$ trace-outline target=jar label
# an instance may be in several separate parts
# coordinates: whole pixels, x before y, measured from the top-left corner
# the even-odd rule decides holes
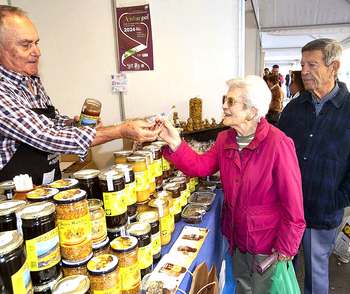
[[[170,170],[170,163],[163,157],[162,156],[163,170],[163,171],[167,171]]]
[[[107,230],[106,219],[104,216],[100,218],[92,221],[91,222],[92,240],[93,243],[97,243],[103,241],[107,236]]]
[[[174,206],[173,206],[169,208],[169,222],[170,224],[174,224]]]
[[[195,190],[195,179],[194,178],[190,178],[190,192],[194,192]]]
[[[182,206],[185,206],[187,203],[187,190],[183,190],[183,192],[182,190],[180,194],[181,202]]]
[[[161,250],[161,245],[160,232],[158,231],[157,233],[152,235],[152,255],[158,254]]]
[[[169,214],[168,216],[160,218],[161,235],[164,236],[169,235],[170,233]]]
[[[98,120],[99,116],[92,116],[84,114],[81,114],[79,124],[79,126],[84,126],[95,127]]]
[[[162,176],[163,171],[162,160],[163,159],[158,159],[154,161],[155,169],[155,176],[157,177]]]
[[[190,189],[190,182],[186,184],[187,189],[186,190],[186,198],[188,199],[189,198],[191,194]]]
[[[121,282],[120,279],[116,286],[113,287],[109,289],[99,290],[93,290],[93,293],[96,294],[120,294],[121,292]]]
[[[175,198],[174,201],[174,214],[178,214],[181,213],[181,209],[182,205],[181,197],[177,197],[179,198]]]
[[[147,169],[146,171],[140,172],[135,172],[136,190],[137,191],[141,191],[145,190],[149,188],[149,173]]]
[[[156,176],[156,164],[154,161],[150,168],[150,178],[151,180],[150,179],[151,183],[153,178],[153,182]]]
[[[135,181],[131,183],[125,185],[125,191],[127,200],[127,204],[128,206],[132,204],[136,203],[137,199],[136,194],[136,185]]]
[[[33,293],[32,285],[28,263],[27,259],[22,267],[14,274],[11,276],[11,280],[13,289],[13,294]]]
[[[42,235],[32,239],[25,241],[27,257],[28,257],[30,271],[39,271],[47,269],[57,264],[61,260],[59,242],[58,229],[57,227],[52,230]]]
[[[91,229],[90,216],[88,212],[84,217],[76,219],[70,220],[57,220],[57,224],[58,228],[60,244],[63,247],[69,247],[78,245],[82,245],[88,242],[90,242],[91,238]]]
[[[140,273],[139,262],[137,261],[136,263],[130,266],[126,267],[120,267],[121,287],[123,291],[128,290],[130,290],[136,287],[138,287],[141,281],[141,277]]]
[[[140,269],[144,269],[152,265],[153,260],[152,253],[152,245],[151,243],[143,247],[139,247],[139,255]]]
[[[106,216],[115,216],[120,215],[126,212],[127,211],[127,207],[126,190],[124,189],[119,191],[113,192],[103,192],[103,199]]]

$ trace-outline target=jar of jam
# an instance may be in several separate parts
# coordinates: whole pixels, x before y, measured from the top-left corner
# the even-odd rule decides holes
[[[153,156],[153,169],[155,172],[155,177],[156,187],[162,185],[163,179],[163,175],[162,177],[163,172],[162,159],[161,148],[155,145],[149,145],[144,147],[143,146],[143,150],[147,150],[152,152]]]
[[[163,179],[167,179],[170,178],[171,173],[170,168],[170,163],[165,159],[163,155],[165,148],[167,145],[168,144],[163,141],[156,141],[151,143],[151,145],[154,145],[160,147],[162,156],[163,175]]]
[[[35,294],[51,294],[53,289],[54,285],[58,283],[58,281],[62,279],[63,277],[63,275],[61,271],[60,271],[58,275],[52,279],[48,281],[38,284],[37,285],[33,284],[33,289]]]
[[[98,124],[98,120],[100,115],[102,105],[101,102],[95,99],[91,98],[87,98],[84,103],[82,108],[80,117],[78,125],[79,127],[84,126],[94,127]]]
[[[93,250],[93,255],[94,257],[100,255],[109,254],[110,252],[110,248],[109,239],[107,236],[104,240],[98,243],[94,243],[92,246]]]
[[[85,169],[74,173],[74,178],[78,180],[78,187],[83,190],[86,191],[87,195],[87,199],[98,199],[103,200],[102,195],[101,189],[100,188],[98,176],[100,172],[99,170],[95,169]]]
[[[90,255],[92,251],[91,230],[91,225],[88,204],[85,191],[80,189],[73,189],[60,192],[53,197],[56,205],[56,220],[58,228],[61,251],[62,258],[72,261],[82,260]]]
[[[63,191],[71,189],[75,189],[78,188],[78,180],[76,179],[65,178],[67,179],[63,179],[55,181],[47,185],[49,186],[49,187],[58,189],[59,191]]]
[[[118,164],[111,166],[111,170],[117,169],[122,170],[124,174],[125,184],[125,191],[127,203],[127,213],[128,217],[135,215],[136,211],[136,203],[137,199],[136,194],[136,184],[134,172],[132,164],[128,164],[126,163],[124,164]]]
[[[146,158],[139,156],[133,156],[135,155],[127,157],[127,162],[133,165],[134,166],[134,170],[136,183],[136,191],[137,201],[140,202],[147,200],[150,196],[149,181],[149,173]]]
[[[148,212],[143,212],[139,214],[138,213],[137,220],[139,222],[146,222],[150,224],[151,228],[152,250],[153,262],[154,264],[158,262],[160,260],[161,256],[161,248],[160,229],[160,225],[158,217],[158,213],[153,211],[146,211]]]
[[[132,155],[133,153],[133,151],[131,150],[120,150],[122,151],[118,151],[114,152],[114,163],[117,164],[122,164],[127,163],[126,159],[127,157]]]
[[[182,208],[187,205],[187,188],[186,177],[172,177],[174,178],[170,178],[170,182],[173,183],[178,183],[180,186],[180,193]]]
[[[85,294],[90,293],[89,288],[90,290],[90,281],[88,277],[84,275],[72,275],[74,276],[69,276],[62,279],[58,281],[58,283],[54,285],[52,292],[52,294],[66,294],[70,293],[79,294]]]
[[[94,257],[90,260],[87,266],[88,270],[88,276],[90,280],[90,291],[93,293],[120,293],[121,289],[120,271],[118,258],[116,256],[109,254],[105,254]]]
[[[113,170],[100,173],[99,177],[103,198],[104,208],[106,215],[107,228],[115,228],[127,225],[127,203],[125,189],[124,173],[119,170]]]
[[[122,294],[130,294],[137,293],[140,285],[141,280],[141,276],[138,258],[138,239],[133,236],[126,236],[122,237],[115,238],[111,243],[111,253],[117,257],[119,261]]]
[[[0,183],[0,191],[2,191],[1,195],[2,194],[3,194],[8,198],[6,199],[11,200],[13,197],[15,193],[14,191],[15,189],[15,184],[13,180],[9,180]]]
[[[33,293],[32,283],[30,275],[28,263],[27,258],[25,252],[23,241],[23,237],[18,232],[12,231],[6,232],[0,232],[0,271],[3,284],[2,289],[4,293],[23,294],[21,293]]]
[[[35,285],[51,280],[59,274],[60,270],[60,265],[59,263],[61,259],[59,242],[58,229],[55,224],[55,204],[48,202],[30,204],[21,210],[18,214],[22,221],[22,229],[25,242],[26,253],[28,258],[30,273],[32,281]]]
[[[173,201],[173,207],[174,221],[175,223],[180,221],[181,219],[182,205],[180,189],[180,184],[172,182],[167,182],[169,183],[164,184],[163,189],[172,193]]]
[[[153,211],[157,212],[159,217],[160,223],[160,228],[161,244],[162,246],[166,245],[171,241],[171,237],[169,219],[169,203],[167,200],[161,199],[152,199],[148,204],[149,207],[151,211]]]
[[[98,243],[105,239],[107,236],[107,231],[106,218],[105,213],[102,207],[102,201],[98,199],[89,199],[88,202],[89,211],[91,224],[92,238],[92,243]]]
[[[148,198],[148,199],[142,202],[137,202],[137,213],[141,213],[145,211],[148,211],[149,209],[148,203],[150,200],[150,198]]]
[[[16,213],[22,209],[26,206],[26,202],[23,200],[6,200],[8,201],[1,202],[0,205],[0,232],[9,231],[17,231],[17,226]]]
[[[154,171],[155,166],[153,164],[153,156],[151,151],[144,150],[140,150],[133,153],[135,154],[133,155],[145,157],[149,173],[149,186],[150,194],[152,195],[155,191],[156,186],[155,177],[155,169]]]
[[[152,245],[151,232],[151,228],[149,223],[144,223],[136,222],[127,226],[127,231],[130,235],[135,237],[138,239],[138,243],[139,251],[138,256],[139,264],[141,272],[141,279],[147,274],[153,271]]]
[[[154,194],[154,198],[157,199],[162,199],[168,201],[169,217],[170,234],[171,233],[173,233],[175,228],[174,215],[174,203],[173,199],[172,192],[164,190],[165,191],[158,192]]]
[[[75,275],[87,275],[87,264],[91,259],[93,257],[93,253],[92,252],[89,256],[79,261],[71,261],[63,259],[62,260],[62,266],[63,276],[65,277]]]
[[[58,189],[54,188],[42,187],[41,185],[41,187],[34,190],[26,194],[26,199],[28,202],[29,203],[48,202],[53,202],[53,198],[59,191]]]

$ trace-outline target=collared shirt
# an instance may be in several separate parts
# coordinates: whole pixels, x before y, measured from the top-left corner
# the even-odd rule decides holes
[[[46,108],[53,105],[43,86],[38,75],[29,78],[15,72],[6,69],[0,65],[0,170],[7,164],[17,149],[21,141],[40,150],[52,153],[73,154],[77,155],[82,159],[87,156],[87,152],[96,134],[96,130],[92,128],[86,127],[81,128],[66,126],[66,123],[69,117],[60,115],[57,109],[55,109],[55,119],[50,119],[43,115],[39,115],[32,111],[31,108]],[[34,94],[29,90],[28,82],[30,82],[34,92]]]
[[[339,90],[339,87],[337,83],[335,83],[335,85],[333,89],[324,97],[319,101],[312,95],[312,101],[315,106],[316,112],[316,116],[318,116],[323,107],[326,102],[332,99],[336,95]]]

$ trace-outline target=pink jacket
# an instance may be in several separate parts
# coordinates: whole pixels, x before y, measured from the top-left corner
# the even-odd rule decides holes
[[[243,252],[249,252],[253,254],[271,254],[272,248],[288,256],[294,256],[297,252],[305,228],[301,184],[301,177],[293,141],[282,132],[268,123],[262,117],[254,138],[247,147],[243,149],[240,157],[236,140],[236,131],[232,129],[219,133],[218,137],[214,146],[204,154],[198,156],[184,141],[176,152],[172,153],[169,148],[165,149],[164,156],[189,177],[205,177],[214,173],[220,169],[221,178],[224,194],[224,198],[221,221],[223,233],[230,243],[231,255],[236,245]]]

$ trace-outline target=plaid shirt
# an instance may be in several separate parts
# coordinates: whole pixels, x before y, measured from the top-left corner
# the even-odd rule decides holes
[[[50,119],[43,115],[39,115],[32,111],[31,108],[46,108],[53,105],[41,82],[39,76],[33,76],[29,78],[12,71],[7,70],[0,64],[0,170],[7,164],[17,149],[21,141],[40,150],[52,153],[74,154],[84,159],[96,133],[95,129],[88,127],[83,127],[79,128],[65,125],[69,117],[60,115],[57,109],[55,109],[55,119]],[[30,82],[34,91],[34,95],[30,90],[28,86],[28,81]]]
[[[345,207],[350,206],[350,95],[344,83],[339,83],[339,91],[334,91],[332,97],[325,103],[317,116],[311,93],[307,91],[286,105],[277,126],[294,140],[302,178],[305,219],[308,228],[323,229],[328,229],[336,228],[341,222]]]

